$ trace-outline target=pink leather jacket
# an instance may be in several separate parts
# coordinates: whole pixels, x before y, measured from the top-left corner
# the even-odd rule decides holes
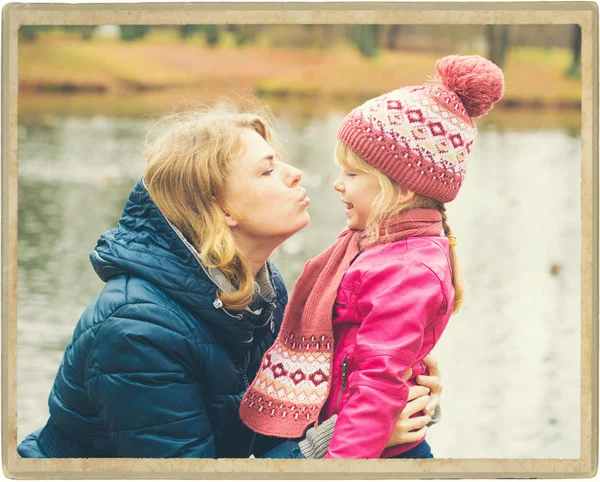
[[[427,371],[421,360],[432,350],[444,330],[452,312],[454,295],[447,237],[412,237],[405,240],[372,247],[361,254],[348,269],[337,292],[333,322],[335,346],[331,392],[321,414],[323,420],[335,414],[339,414],[326,458],[387,458],[404,452],[421,443],[404,444],[385,449],[398,417],[406,405],[409,387],[415,384],[415,378]],[[406,382],[402,380],[404,373],[412,367],[412,377]]]

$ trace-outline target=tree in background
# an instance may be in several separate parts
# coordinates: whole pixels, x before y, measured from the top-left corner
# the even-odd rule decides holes
[[[178,28],[180,39],[187,40],[197,33],[202,33],[205,38],[206,44],[211,47],[219,44],[221,37],[221,29],[232,32],[236,35],[244,36],[244,41],[240,42],[236,37],[236,44],[239,45],[243,44],[251,36],[246,32],[249,30],[244,27],[252,27],[250,26],[225,25],[225,26],[211,24],[201,25],[195,25],[190,24],[186,25],[183,25]]]
[[[238,24],[228,24],[224,26],[224,30],[232,34],[234,42],[238,46],[255,43],[258,35],[262,27],[261,25],[247,24],[242,25]]]
[[[33,26],[22,26],[19,28],[18,37],[19,35],[19,40],[27,42],[33,42],[37,37],[37,27]]]
[[[120,25],[120,39],[124,41],[131,41],[143,38],[150,30],[150,26],[144,25]]]
[[[82,40],[86,40],[87,41],[92,39],[96,26],[81,26],[79,32],[80,30],[80,36]]]
[[[382,26],[384,33],[382,34],[383,40],[383,44],[384,48],[391,50],[396,49],[398,39],[401,29],[401,25],[386,25]]]
[[[20,26],[18,33],[19,40],[27,42],[32,42],[36,40],[39,33],[50,30],[53,26],[45,25],[39,26]]]
[[[380,32],[379,25],[349,25],[349,33],[350,41],[358,48],[362,55],[368,58],[374,58],[377,54],[379,42],[379,34]]]
[[[579,78],[581,75],[581,50],[582,36],[581,29],[579,25],[572,25],[572,38],[571,49],[573,56],[571,65],[568,71],[568,76]]]
[[[184,40],[186,40],[193,36],[196,32],[200,31],[200,26],[198,25],[181,25],[178,29],[180,38]]]
[[[509,40],[509,25],[487,25],[485,30],[488,49],[488,59],[495,63],[495,64],[501,68],[503,67]]]
[[[92,40],[93,36],[96,26],[92,26],[82,25],[81,26],[75,25],[66,25],[61,27],[65,32],[72,33],[78,33],[80,38],[85,41]]]
[[[220,26],[216,25],[203,25],[201,30],[205,33],[206,44],[210,47],[216,46],[220,40]]]

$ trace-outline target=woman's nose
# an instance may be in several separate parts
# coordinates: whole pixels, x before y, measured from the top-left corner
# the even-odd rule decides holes
[[[289,166],[290,170],[289,175],[288,173],[287,181],[290,187],[294,187],[299,184],[300,181],[302,177],[302,172],[298,169],[292,166]]]
[[[338,179],[334,182],[333,186],[335,190],[339,192],[343,192],[344,190],[344,186],[340,179]]]

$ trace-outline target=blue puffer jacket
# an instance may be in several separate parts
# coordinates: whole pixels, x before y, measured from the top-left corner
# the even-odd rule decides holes
[[[246,457],[253,452],[259,456],[281,441],[255,434],[241,423],[238,412],[243,393],[255,376],[263,354],[273,342],[281,323],[287,295],[282,279],[269,262],[266,267],[275,294],[270,300],[259,296],[244,312],[228,312],[217,297],[217,287],[222,285],[218,271],[207,269],[200,264],[196,252],[159,211],[140,180],[130,195],[118,227],[103,234],[91,256],[92,266],[107,286],[82,314],[65,353],[49,397],[50,418],[45,427],[28,436],[17,448],[21,457]]]

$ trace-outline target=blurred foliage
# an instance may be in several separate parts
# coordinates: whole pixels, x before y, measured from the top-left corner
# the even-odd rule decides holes
[[[97,28],[94,26],[82,26],[80,29],[81,36],[82,40],[91,40],[93,36],[95,28]]]
[[[218,25],[204,25],[200,26],[205,35],[206,42],[208,46],[216,46],[219,42],[221,35],[220,31],[221,27]]]
[[[512,46],[540,46],[550,50],[557,46],[569,48],[572,52],[572,62],[567,72],[568,76],[580,77],[581,31],[577,25],[412,25],[383,24],[329,25],[306,24],[300,25],[188,24],[175,26],[120,25],[118,29],[119,38],[125,41],[172,36],[186,42],[201,42],[210,47],[221,46],[246,46],[309,49],[317,48],[321,50],[334,49],[344,45],[351,45],[367,59],[375,58],[384,50],[402,50],[443,53],[458,52],[464,54],[476,53],[486,56],[502,67],[508,52]],[[97,26],[23,26],[19,31],[19,38],[25,42],[35,42],[41,33],[48,30],[62,30],[71,35],[76,34],[81,40],[91,40],[96,37]]]
[[[21,43],[19,47],[19,92],[59,90],[104,92],[114,94],[187,88],[220,94],[253,90],[263,95],[282,97],[302,97],[321,101],[325,98],[349,99],[368,98],[386,91],[395,86],[417,85],[433,74],[435,62],[440,54],[397,50],[379,49],[375,63],[359,53],[354,47],[347,45],[328,50],[257,47],[235,48],[231,32],[223,31],[223,43],[217,49],[202,45],[203,34],[195,35],[191,41],[182,41],[175,30],[171,39],[152,35],[140,42],[126,42],[98,37],[89,43],[69,38],[54,42]],[[581,80],[565,75],[572,63],[572,52],[567,48],[545,50],[539,47],[513,47],[507,54],[504,71],[507,86],[504,101],[514,107],[526,105],[555,105],[574,108],[581,103]]]
[[[581,77],[581,50],[582,36],[581,29],[579,25],[572,25],[572,41],[571,45],[572,55],[572,61],[568,71],[568,74],[570,77],[579,78]]]
[[[503,106],[516,108],[550,106],[573,109],[579,108],[581,101],[581,31],[577,25],[341,25],[188,25],[176,26],[22,26],[19,32],[19,92],[94,92],[120,96],[125,93],[180,89],[200,90],[218,95],[228,92],[252,92],[272,98],[294,98],[322,102],[326,99],[352,102],[374,96],[395,86],[420,84],[434,72],[433,65],[440,56],[456,53],[489,55],[503,67],[506,83]]]
[[[64,26],[57,27],[68,33],[78,34],[80,39],[87,41],[92,39],[97,26],[83,26],[70,25]]]
[[[124,41],[132,41],[140,39],[146,36],[150,30],[150,26],[144,25],[121,25],[119,31],[120,39]]]
[[[24,25],[20,27],[18,32],[19,40],[27,42],[32,42],[36,40],[39,34],[39,33],[48,31],[53,27],[49,25],[31,26]]]
[[[61,30],[66,33],[72,35],[77,35],[82,40],[88,41],[92,39],[97,26],[93,25],[85,25],[83,26],[75,25],[55,26],[47,25],[42,25],[38,26],[22,26],[19,30],[19,39],[28,42],[32,42],[36,40],[40,33],[47,32],[51,30]]]
[[[186,40],[193,36],[198,30],[199,32],[199,26],[197,25],[183,25],[179,27],[179,33],[180,37],[184,40]]]
[[[19,39],[23,41],[31,41],[35,40],[37,36],[38,28],[33,26],[21,26],[19,29]]]
[[[233,35],[234,43],[238,46],[242,46],[247,44],[251,44],[256,42],[257,36],[261,29],[262,25],[246,25],[231,24],[223,26],[225,30]]]
[[[221,37],[221,31],[223,27],[220,25],[209,24],[205,25],[191,24],[187,24],[179,27],[178,29],[180,38],[185,41],[190,39],[198,34],[203,34],[206,44],[211,47],[219,44]]]
[[[390,25],[386,26],[381,26],[382,29],[385,29],[385,40],[384,47],[391,50],[395,49],[397,40],[399,38],[402,26],[400,25]]]
[[[366,58],[372,58],[377,55],[379,40],[379,33],[380,27],[377,25],[349,25],[348,28],[350,40]]]
[[[487,58],[493,62],[501,68],[503,67],[509,43],[509,25],[486,25],[486,38],[488,49]]]

